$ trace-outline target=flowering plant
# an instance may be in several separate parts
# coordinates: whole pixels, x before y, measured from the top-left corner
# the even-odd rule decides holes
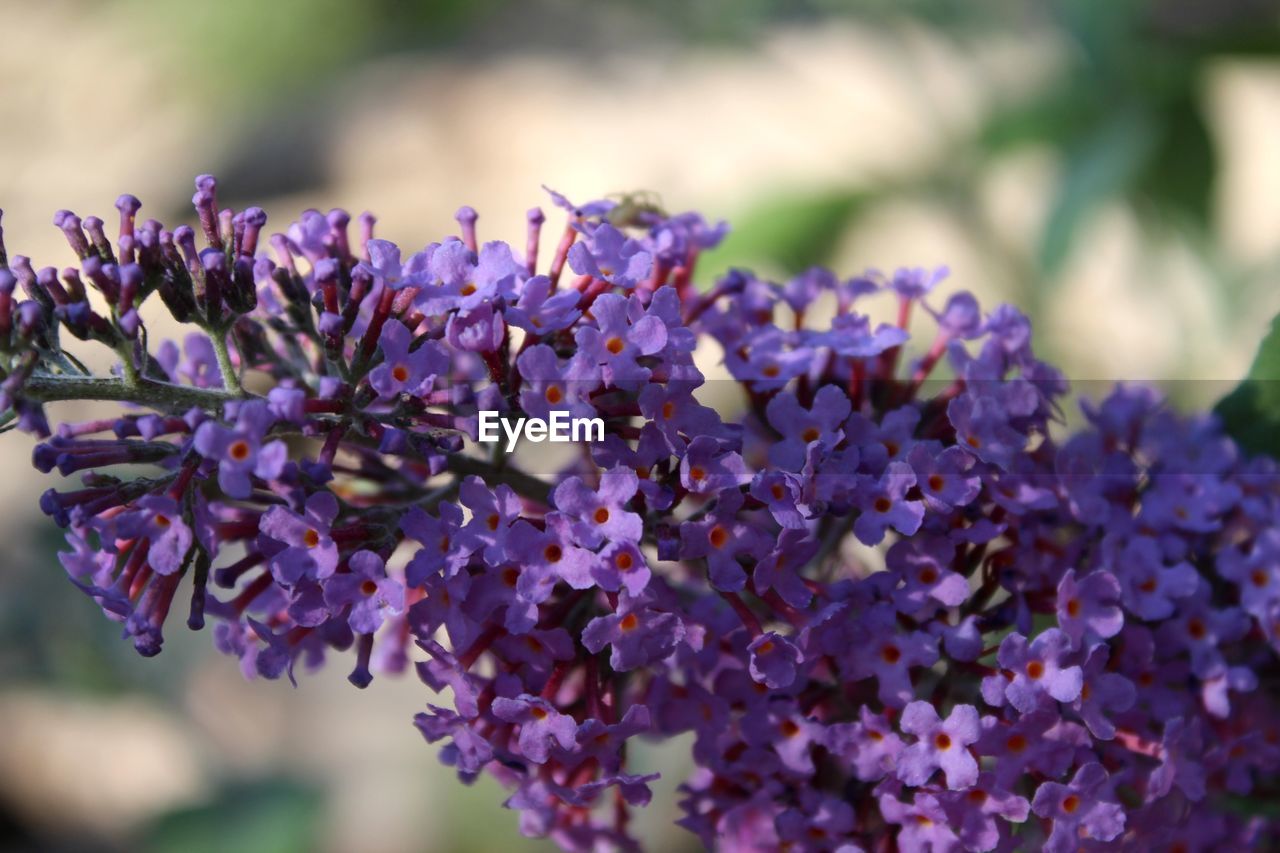
[[[1084,408],[1085,428],[1065,438],[1056,426],[1067,382],[1033,354],[1029,320],[1008,305],[984,315],[972,295],[932,296],[942,274],[912,269],[844,280],[817,268],[779,285],[735,269],[702,291],[691,283],[699,254],[719,242],[726,227],[645,205],[554,200],[568,220],[541,272],[541,210],[529,212],[526,250],[478,241],[474,210],[458,211],[459,234],[409,255],[373,235],[374,217],[309,211],[262,247],[264,211],[219,209],[214,179],[201,176],[194,199],[201,230],[138,220],[138,200],[122,195],[114,245],[99,218],[54,217],[80,262],[59,272],[0,251],[0,364],[5,422],[41,436],[33,461],[42,472],[83,473],[83,487],[45,492],[40,507],[67,531],[66,573],[147,656],[155,654],[180,593],[193,630],[214,619],[214,642],[249,674],[278,679],[351,649],[353,684],[409,669],[453,705],[427,705],[414,723],[465,782],[487,771],[509,786],[522,831],[573,849],[635,848],[628,816],[649,800],[651,779],[628,764],[631,743],[692,733],[693,774],[684,782],[681,824],[710,847],[789,850],[1232,849],[1277,842],[1277,821],[1251,812],[1247,797],[1275,796],[1280,746],[1275,684],[1280,643],[1280,478],[1272,459],[1244,457],[1211,416],[1179,417],[1148,390],[1122,387]],[[481,411],[602,418],[606,432],[551,471],[475,442]],[[728,419],[711,406],[699,361],[718,349],[743,411]],[[49,428],[43,406],[61,400],[119,400],[117,416]],[[199,327],[178,343],[153,339],[140,311],[157,297],[174,320]],[[108,348],[119,362],[110,376],[94,376],[64,344],[64,334]],[[912,353],[905,329],[915,311],[929,314],[933,339]],[[897,305],[897,323],[875,325],[859,310],[878,297]]]

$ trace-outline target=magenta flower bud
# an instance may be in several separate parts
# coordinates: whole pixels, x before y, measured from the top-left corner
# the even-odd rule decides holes
[[[216,203],[216,198],[212,190],[198,190],[192,197],[192,203],[196,210],[208,245],[214,249],[221,250],[223,246]]]
[[[100,217],[90,216],[83,220],[84,229],[88,235],[93,247],[102,258],[109,261],[114,259],[113,248],[104,231],[104,222]]]
[[[63,232],[70,246],[77,256],[83,259],[89,256],[90,252],[89,243],[82,229],[81,219],[69,210],[59,210],[54,215],[53,224]]]
[[[244,230],[239,242],[239,254],[253,258],[256,254],[260,233],[267,221],[267,215],[261,207],[250,207],[245,210],[242,215],[243,226]]]
[[[326,217],[330,227],[334,242],[334,248],[338,257],[346,262],[350,262],[352,258],[348,230],[351,217],[348,212],[340,208],[332,208]]]
[[[119,235],[123,237],[134,233],[136,215],[142,206],[140,200],[135,196],[128,194],[122,194],[117,198],[115,205],[120,215]]]

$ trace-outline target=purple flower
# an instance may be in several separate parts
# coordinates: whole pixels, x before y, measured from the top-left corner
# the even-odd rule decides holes
[[[1080,695],[1083,682],[1081,666],[1065,665],[1064,658],[1071,644],[1061,630],[1050,627],[1029,643],[1022,634],[1012,633],[1005,637],[998,650],[998,660],[1001,667],[1012,675],[1012,679],[1004,686],[1004,676],[992,676],[1000,681],[1000,686],[993,685],[994,694],[989,693],[987,681],[983,685],[983,695],[990,704],[999,705],[1004,703],[998,698],[1001,693],[1020,713],[1030,713],[1047,701],[1072,702]]]
[[[581,297],[577,291],[570,290],[553,293],[550,280],[547,276],[539,275],[527,280],[521,289],[517,301],[506,310],[505,314],[508,324],[520,328],[533,335],[548,335],[571,326],[582,313],[578,307]]]
[[[978,779],[978,764],[967,748],[979,739],[979,714],[973,705],[956,705],[944,722],[933,705],[923,701],[913,701],[903,711],[900,724],[903,731],[916,736],[917,741],[906,747],[899,759],[897,774],[900,780],[910,786],[922,786],[937,769],[942,769],[948,787],[954,790],[972,786]]]
[[[881,606],[867,612],[856,624],[858,643],[843,651],[851,656],[855,676],[861,678],[872,676],[878,679],[878,696],[885,705],[897,708],[905,708],[912,698],[913,693],[909,670],[916,667],[933,665],[938,659],[937,640],[920,632],[900,632],[897,628],[895,614],[891,607]]]
[[[556,507],[573,520],[572,531],[577,542],[587,548],[596,549],[605,541],[613,543],[636,543],[640,540],[643,526],[640,516],[624,508],[638,490],[638,478],[632,469],[619,466],[601,474],[599,488],[594,490],[577,477],[572,477],[557,485],[553,497]]]
[[[693,493],[704,493],[734,488],[745,484],[749,478],[741,456],[735,452],[725,451],[717,440],[706,436],[697,436],[689,444],[680,466],[680,480],[683,487]]]
[[[507,559],[506,539],[511,525],[520,515],[521,507],[519,499],[509,486],[500,485],[494,490],[490,490],[479,477],[472,476],[465,479],[460,488],[460,501],[472,514],[472,518],[459,532],[459,542],[473,551],[482,551],[486,564],[497,567]]]
[[[1115,727],[1106,713],[1126,712],[1134,704],[1136,693],[1133,683],[1123,675],[1105,670],[1110,656],[1110,649],[1106,644],[1098,643],[1089,649],[1082,671],[1082,684],[1080,693],[1073,706],[1094,737],[1104,741],[1115,737]]]
[[[597,365],[603,366],[605,380],[608,384],[620,387],[633,387],[651,377],[651,370],[638,362],[640,358],[659,354],[667,344],[668,328],[658,316],[642,313],[642,307],[636,298],[628,299],[616,294],[606,293],[596,299],[591,308],[590,315],[595,322],[595,326],[579,326],[575,339],[579,351]]]
[[[1124,830],[1125,815],[1121,805],[1101,799],[1108,781],[1108,774],[1099,763],[1093,762],[1080,767],[1069,784],[1044,781],[1036,791],[1030,808],[1038,816],[1052,821],[1052,830],[1044,849],[1050,853],[1075,853],[1081,836],[1101,841],[1112,841]]]
[[[886,716],[872,711],[864,704],[859,710],[859,721],[852,723],[837,723],[828,727],[825,735],[824,744],[830,751],[849,763],[858,779],[865,782],[877,781],[894,772],[905,745]]]
[[[679,531],[681,556],[686,559],[706,558],[710,581],[714,588],[728,592],[740,590],[746,585],[747,575],[739,561],[740,557],[760,559],[764,554],[767,546],[760,532],[737,519],[737,513],[742,504],[741,492],[731,489],[719,493],[715,508],[700,520],[682,523]]]
[[[999,786],[992,773],[982,773],[973,787],[965,791],[951,791],[939,796],[952,826],[956,828],[961,843],[967,850],[984,851],[997,849],[1003,839],[1009,838],[1006,823],[1023,823],[1029,815],[1030,805],[1026,799]]]
[[[326,491],[314,494],[307,499],[304,512],[300,514],[281,506],[273,506],[264,513],[259,524],[260,533],[258,540],[259,547],[268,558],[268,564],[273,575],[279,583],[289,586],[304,578],[319,580],[331,576],[338,565],[338,548],[330,534],[330,526],[338,514],[338,504],[332,494]]]
[[[539,344],[523,351],[517,359],[517,367],[524,382],[520,392],[520,406],[528,416],[549,419],[553,411],[566,411],[573,417],[592,417],[596,415],[595,407],[590,403],[589,395],[601,385],[601,372],[584,356],[579,353],[562,365],[554,350],[547,345]]]
[[[843,436],[841,426],[852,410],[847,396],[836,386],[824,386],[815,396],[812,406],[807,410],[799,404],[794,395],[785,392],[772,398],[767,406],[767,416],[770,423],[783,439],[772,444],[769,450],[770,460],[777,466],[792,471],[798,471],[803,467],[806,447],[817,440],[832,448]]]
[[[1057,613],[1059,625],[1074,647],[1080,648],[1086,637],[1105,639],[1115,636],[1124,626],[1124,615],[1118,604],[1121,594],[1120,584],[1112,574],[1104,571],[1094,572],[1077,581],[1075,569],[1068,569],[1057,586]]]
[[[956,431],[957,440],[981,459],[1005,469],[1012,463],[1014,455],[1022,449],[1026,442],[1025,436],[1009,424],[1007,416],[1008,409],[998,400],[989,396],[974,396],[967,393],[951,401],[947,410],[948,417]]]
[[[536,764],[546,763],[552,744],[567,750],[574,747],[577,726],[572,717],[559,712],[546,700],[533,696],[523,694],[515,698],[497,697],[493,702],[492,708],[494,716],[503,721],[519,724],[518,746],[522,757]]]
[[[672,613],[653,610],[640,599],[624,598],[618,611],[612,614],[595,618],[584,628],[581,639],[584,646],[594,655],[607,645],[611,646],[610,665],[616,671],[629,671],[667,658],[684,638],[685,630],[681,619]]]
[[[938,450],[927,443],[920,443],[913,446],[907,456],[907,462],[913,471],[927,507],[937,512],[950,512],[954,507],[966,506],[976,498],[981,489],[981,477],[966,474],[973,468],[973,457],[957,445]]]
[[[625,288],[633,287],[648,276],[652,265],[652,255],[644,249],[638,241],[628,238],[620,231],[607,223],[601,223],[587,232],[584,239],[578,242],[570,249],[568,260],[572,269],[580,275],[588,275]]]
[[[616,592],[623,588],[633,598],[640,596],[649,583],[652,573],[644,555],[636,545],[628,542],[621,542],[605,546],[599,553],[599,559],[594,561],[591,571],[596,584],[608,592]]]
[[[410,330],[397,320],[391,319],[384,324],[379,339],[379,345],[384,357],[383,363],[374,368],[369,377],[369,382],[383,399],[390,399],[401,393],[417,394],[430,389],[429,380],[447,373],[449,366],[449,356],[434,342],[428,341],[412,349],[413,339]]]
[[[324,586],[324,601],[329,607],[337,609],[350,607],[348,622],[353,631],[363,634],[373,634],[387,619],[402,614],[405,606],[405,591],[402,584],[387,576],[383,560],[374,552],[362,550],[351,555],[348,561],[350,573],[333,575]]]
[[[895,591],[895,603],[905,612],[915,612],[931,601],[949,607],[958,606],[969,597],[969,585],[967,580],[949,567],[955,553],[955,545],[948,539],[941,537],[927,537],[899,541],[892,546],[886,555],[886,566],[902,578],[903,586]]]
[[[796,679],[798,667],[802,657],[798,648],[785,638],[773,632],[767,632],[757,637],[748,647],[750,654],[749,672],[754,680],[776,690],[789,688]]]
[[[589,589],[595,584],[592,570],[597,561],[591,552],[574,544],[569,521],[563,515],[547,516],[545,529],[541,531],[525,520],[517,521],[510,530],[508,537],[510,553],[520,556],[521,571],[516,590],[526,601],[540,603],[546,599],[557,582],[563,581],[575,589]]]
[[[248,498],[253,488],[251,475],[269,481],[281,475],[287,456],[287,446],[279,440],[264,443],[264,436],[273,419],[264,402],[254,400],[240,404],[234,428],[227,428],[211,420],[200,425],[196,432],[194,447],[206,459],[218,461],[218,485],[232,498]]]
[[[861,511],[854,525],[854,532],[858,539],[867,545],[875,545],[882,541],[888,528],[892,528],[904,535],[914,534],[919,528],[924,514],[922,501],[907,499],[907,493],[916,483],[916,478],[909,465],[903,462],[894,462],[889,464],[883,475],[858,493],[857,503]]]
[[[428,267],[431,255],[430,251],[419,252],[410,257],[407,262],[401,264],[401,249],[396,245],[386,240],[372,239],[365,245],[370,261],[358,263],[357,268],[364,270],[385,286],[393,290],[399,290],[406,287],[419,286],[428,283],[431,277]]]
[[[147,564],[160,575],[170,575],[181,569],[193,542],[192,530],[183,520],[181,508],[175,500],[164,495],[148,494],[138,500],[135,510],[115,518],[108,529],[110,538],[135,539],[145,539],[147,543]]]
[[[1111,567],[1119,579],[1123,588],[1123,603],[1128,610],[1142,619],[1157,620],[1168,618],[1175,610],[1174,600],[1193,595],[1199,583],[1199,576],[1190,564],[1183,562],[1168,566],[1160,553],[1158,543],[1147,537],[1134,537],[1127,542],[1114,559]]]
[[[925,792],[916,792],[912,803],[908,805],[889,793],[880,794],[878,800],[879,809],[885,820],[900,827],[897,834],[897,846],[904,851],[950,851],[958,849],[959,841],[938,796]]]
[[[446,502],[440,504],[437,510],[439,517],[433,517],[419,507],[412,507],[401,519],[400,526],[404,533],[422,545],[405,569],[406,583],[411,587],[421,586],[431,576],[442,573],[447,577],[454,577],[469,561],[473,550],[461,543],[459,534],[463,524],[463,511],[455,504]]]

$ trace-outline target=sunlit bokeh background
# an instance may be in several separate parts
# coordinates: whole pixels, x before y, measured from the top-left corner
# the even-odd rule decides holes
[[[71,259],[50,217],[59,208],[104,215],[122,190],[142,197],[145,213],[171,223],[189,219],[193,175],[216,172],[224,202],[262,204],[280,229],[307,206],[376,210],[382,235],[416,247],[452,229],[452,212],[464,202],[481,210],[481,237],[521,239],[525,209],[545,202],[542,183],[580,199],[640,190],[658,193],[669,210],[695,208],[736,225],[726,247],[703,259],[702,274],[741,264],[781,277],[820,262],[841,272],[948,264],[954,286],[972,289],[986,305],[1010,299],[1032,313],[1041,351],[1077,380],[1162,380],[1181,406],[1207,406],[1244,372],[1270,317],[1280,310],[1280,13],[1272,0],[1052,0],[1040,3],[950,0],[648,0],[528,0],[232,0],[168,5],[141,0],[0,0],[0,200],[8,249],[54,265]],[[235,664],[214,654],[207,637],[172,630],[163,656],[143,661],[67,582],[53,555],[60,537],[35,508],[39,491],[53,484],[27,468],[28,438],[6,435],[0,578],[0,849],[461,851],[524,849],[497,786],[460,787],[410,725],[429,695],[419,683],[378,680],[363,694],[346,684],[342,666],[289,684],[242,680]],[[643,828],[653,848],[693,849],[692,840],[672,827],[683,743],[642,760],[665,773]]]

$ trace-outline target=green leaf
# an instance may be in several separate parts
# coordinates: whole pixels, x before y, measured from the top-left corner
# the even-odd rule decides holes
[[[1144,164],[1135,188],[1136,199],[1151,205],[1155,214],[1174,213],[1201,227],[1208,226],[1212,210],[1212,191],[1217,168],[1216,152],[1205,119],[1192,91],[1186,91],[1171,103],[1161,107],[1159,140]]]
[[[792,274],[829,261],[839,242],[853,222],[865,211],[877,194],[855,190],[827,190],[804,194],[791,194],[769,198],[733,219],[734,226],[724,243],[702,260],[703,269],[723,270],[733,266],[757,266],[770,267]]]
[[[1272,320],[1271,329],[1261,343],[1251,367],[1245,379],[1215,406],[1215,412],[1223,421],[1225,429],[1247,452],[1280,457],[1280,315]]]
[[[319,840],[317,829],[323,799],[315,789],[287,779],[269,779],[232,785],[220,791],[212,801],[196,807],[171,812],[156,820],[145,834],[143,848],[151,853],[230,853],[249,850],[265,853],[301,853],[316,849]]]
[[[1041,267],[1048,276],[1057,272],[1068,255],[1079,227],[1087,217],[1106,201],[1129,190],[1151,152],[1156,136],[1152,121],[1146,113],[1135,106],[1118,109],[1092,133],[1084,137],[1066,153],[1063,175],[1042,236],[1039,257]]]

